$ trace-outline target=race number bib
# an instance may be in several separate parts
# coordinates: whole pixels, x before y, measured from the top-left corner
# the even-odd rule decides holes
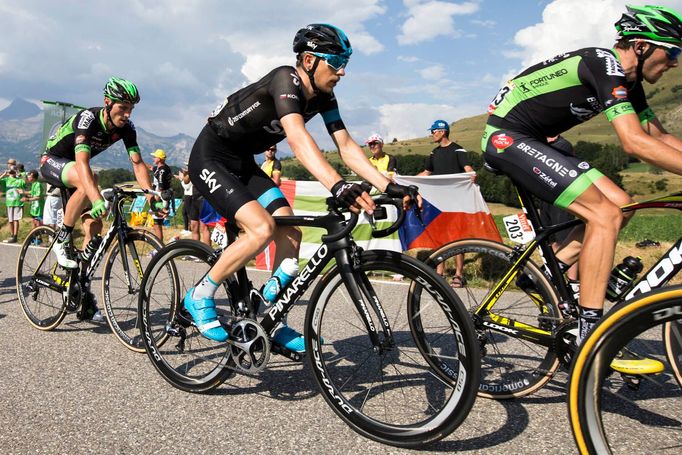
[[[526,244],[535,238],[535,234],[532,225],[523,212],[519,212],[519,213],[502,218],[508,236],[514,243]]]
[[[211,241],[216,244],[222,249],[225,249],[228,245],[228,240],[226,232],[224,225],[218,223],[213,230],[211,236]]]

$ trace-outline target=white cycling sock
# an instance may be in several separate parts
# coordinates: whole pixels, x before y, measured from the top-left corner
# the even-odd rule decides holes
[[[208,298],[213,298],[216,291],[219,285],[212,280],[207,273],[196,287],[191,297],[195,299]]]

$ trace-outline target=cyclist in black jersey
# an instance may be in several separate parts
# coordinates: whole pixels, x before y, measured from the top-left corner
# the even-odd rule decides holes
[[[371,165],[360,147],[349,134],[341,118],[333,89],[345,74],[345,67],[352,52],[350,42],[342,30],[328,24],[312,24],[298,31],[293,41],[293,50],[297,55],[296,66],[283,66],[276,68],[260,80],[232,94],[212,113],[192,149],[189,164],[189,173],[195,187],[220,214],[238,225],[242,231],[237,241],[228,246],[218,261],[197,286],[188,290],[184,303],[202,334],[212,340],[223,341],[229,336],[218,321],[213,296],[220,282],[235,272],[274,239],[277,246],[274,268],[286,257],[296,257],[302,234],[297,228],[281,227],[276,229],[272,215],[292,215],[292,210],[278,187],[256,164],[253,156],[286,138],[297,159],[344,205],[355,211],[363,209],[370,213],[375,207],[371,198],[359,185],[346,182],[325,159],[314,140],[305,128],[305,123],[319,112],[346,165],[378,189],[408,199],[408,188],[391,182]],[[276,334],[274,341],[293,351],[304,351],[302,336],[286,326]]]
[[[63,225],[58,234],[54,249],[59,265],[65,268],[76,268],[78,265],[74,257],[71,236],[75,223],[89,202],[93,203],[89,214],[97,221],[106,212],[104,200],[99,191],[96,180],[90,167],[90,159],[102,152],[115,142],[122,139],[128,152],[136,178],[142,188],[151,189],[151,183],[145,164],[140,155],[134,126],[129,119],[135,104],[141,100],[136,86],[125,79],[111,77],[104,88],[104,107],[96,107],[83,110],[68,119],[48,141],[45,152],[41,158],[41,173],[47,182],[56,187],[69,188],[71,195],[64,210]],[[101,231],[101,223],[92,226],[92,230],[86,230],[87,237]]]
[[[647,104],[642,82],[656,83],[666,70],[677,67],[682,44],[682,16],[670,8],[650,6],[629,6],[616,25],[618,39],[614,49],[588,48],[562,54],[526,69],[502,88],[489,106],[489,117],[482,141],[485,161],[509,175],[516,182],[540,198],[569,211],[585,221],[584,228],[576,229],[564,243],[557,256],[565,264],[579,263],[581,286],[578,342],[591,330],[603,313],[603,304],[608,277],[613,263],[616,240],[619,230],[627,221],[619,207],[633,201],[626,193],[591,165],[548,144],[547,138],[556,136],[603,111],[611,123],[626,153],[678,174],[682,174],[682,141],[668,133]]]

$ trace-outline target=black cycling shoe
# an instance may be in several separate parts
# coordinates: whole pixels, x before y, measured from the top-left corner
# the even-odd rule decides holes
[[[97,306],[94,294],[90,291],[86,290],[83,295],[81,310],[78,311],[76,315],[79,320],[84,321],[88,320],[92,322],[99,323],[103,322],[105,318],[103,314],[99,310]]]

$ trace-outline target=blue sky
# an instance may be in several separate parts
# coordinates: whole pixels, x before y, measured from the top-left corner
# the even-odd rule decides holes
[[[154,133],[169,136],[180,132],[196,136],[213,108],[234,91],[260,78],[275,66],[294,63],[290,45],[296,30],[310,22],[328,22],[345,29],[355,50],[345,77],[336,88],[344,121],[358,143],[374,132],[401,140],[424,135],[432,121],[439,117],[451,122],[466,116],[482,113],[503,82],[528,65],[563,51],[591,45],[610,46],[614,38],[613,22],[619,18],[626,2],[619,0],[479,0],[462,1],[398,0],[291,0],[285,1],[181,0],[55,1],[47,0],[0,0],[0,109],[15,97],[66,101],[87,106],[102,105],[101,89],[109,75],[125,76],[138,84],[143,100],[134,113],[134,123]],[[319,120],[312,121],[309,127],[321,147],[328,149],[333,146]],[[682,9],[682,0],[654,2]]]

